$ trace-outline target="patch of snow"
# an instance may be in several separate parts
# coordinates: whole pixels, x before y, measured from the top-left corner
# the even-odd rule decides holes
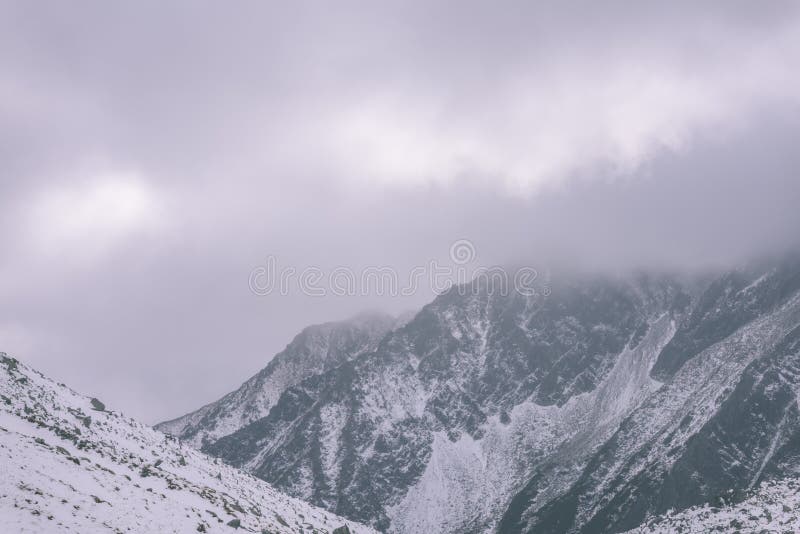
[[[773,533],[792,533],[800,531],[800,481],[793,479],[764,482],[755,492],[742,502],[716,506],[707,505],[690,508],[679,513],[670,513],[650,519],[640,526],[626,534],[670,534],[677,533],[704,534],[710,532]]]

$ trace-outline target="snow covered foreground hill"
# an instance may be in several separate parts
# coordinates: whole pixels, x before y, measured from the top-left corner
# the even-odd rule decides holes
[[[142,533],[231,532],[286,533],[290,532],[369,533],[373,530],[279,493],[267,484],[209,457],[117,412],[107,410],[102,402],[79,395],[62,384],[58,384],[0,352],[0,532],[79,532],[129,532]]]

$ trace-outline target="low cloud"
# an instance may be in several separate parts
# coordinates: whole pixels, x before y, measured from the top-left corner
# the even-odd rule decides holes
[[[57,378],[151,422],[178,414],[229,390],[262,366],[304,326],[378,307],[398,312],[424,304],[433,294],[428,290],[400,299],[252,295],[247,282],[252,269],[274,255],[282,265],[320,268],[390,266],[401,273],[432,260],[446,260],[452,242],[466,238],[476,246],[476,266],[514,262],[619,272],[636,268],[694,270],[736,265],[748,258],[797,246],[800,156],[795,145],[800,132],[800,18],[794,2],[530,3],[457,2],[236,4],[138,2],[124,5],[90,1],[79,6],[5,2],[0,9],[0,65],[0,345]]]

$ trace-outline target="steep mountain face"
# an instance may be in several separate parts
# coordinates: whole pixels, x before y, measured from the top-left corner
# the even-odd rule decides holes
[[[309,327],[303,330],[282,352],[275,356],[265,368],[242,384],[240,388],[218,400],[182,417],[156,425],[156,429],[177,437],[198,448],[240,428],[267,415],[283,391],[309,377],[322,373],[375,348],[388,331],[397,325],[397,320],[389,315],[372,313],[361,315],[348,321],[328,323]]]
[[[798,326],[800,322],[800,270],[796,262],[788,262],[763,274],[749,273],[749,283],[728,284],[730,274],[710,284],[683,319],[653,367],[655,376],[664,376],[658,369],[673,368],[675,340],[700,351],[683,362],[666,382],[621,423],[614,435],[588,460],[568,489],[555,499],[539,496],[545,486],[535,475],[509,506],[501,523],[501,531],[610,532],[633,528],[650,516],[711,501],[729,490],[743,491],[769,476],[793,475],[792,459],[797,452],[797,388],[796,369]],[[730,327],[720,328],[724,315],[740,326],[728,334]],[[698,324],[698,316],[706,315],[711,323],[707,328]],[[666,358],[671,365],[658,366]]]
[[[763,480],[795,475],[800,445],[797,400],[797,339],[800,320],[800,261],[791,258],[766,267],[740,270],[689,283],[667,276],[642,276],[630,279],[587,278],[553,282],[549,295],[502,294],[488,284],[460,286],[436,298],[404,326],[391,330],[374,347],[321,372],[313,372],[280,392],[268,412],[220,438],[206,441],[203,450],[324,508],[392,532],[618,532],[636,527],[650,517],[708,502],[732,490],[740,496]]]
[[[301,531],[331,533],[347,525],[347,532],[370,533],[374,531],[277,492],[267,484],[181,444],[176,440],[108,409],[99,400],[86,398],[28,368],[16,360],[0,352],[0,528],[0,532],[30,533],[53,532],[232,532],[240,528],[249,532],[289,533]]]
[[[496,294],[488,284],[465,291],[454,289],[427,306],[407,325],[390,333],[375,350],[286,390],[269,415],[210,445],[205,450],[270,481],[294,495],[301,495],[344,516],[373,520],[380,529],[449,531],[482,530],[493,526],[516,485],[522,483],[535,461],[552,453],[571,435],[590,444],[630,410],[638,397],[652,385],[645,362],[652,362],[672,332],[670,312],[689,297],[668,278],[643,278],[630,282],[599,280],[553,287],[551,297]],[[601,417],[592,417],[599,405],[608,407]]]

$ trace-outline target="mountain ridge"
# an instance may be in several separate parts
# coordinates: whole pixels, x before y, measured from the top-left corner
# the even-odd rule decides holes
[[[695,469],[675,467],[691,464],[700,439],[754,362],[760,361],[800,324],[800,261],[792,257],[764,265],[723,272],[700,281],[662,275],[553,281],[551,295],[494,294],[486,284],[462,291],[455,288],[435,298],[402,327],[390,330],[374,348],[320,374],[309,376],[284,390],[267,415],[203,446],[204,450],[323,507],[392,532],[440,531],[445,532],[524,532],[538,528],[553,532],[597,532],[625,530],[667,510],[702,504],[735,484],[718,473],[708,473],[708,491],[699,490],[683,501],[667,495],[665,487],[686,485]],[[776,441],[783,467],[767,462],[742,485],[790,475],[792,424],[787,438]],[[787,368],[791,354],[775,365]]]
[[[306,327],[260,371],[244,382],[239,388],[217,400],[178,418],[156,424],[154,428],[179,437],[199,449],[207,442],[215,440],[265,415],[274,404],[281,392],[306,377],[323,372],[374,347],[388,330],[397,324],[400,319],[378,312],[365,312],[347,320],[323,323]]]

